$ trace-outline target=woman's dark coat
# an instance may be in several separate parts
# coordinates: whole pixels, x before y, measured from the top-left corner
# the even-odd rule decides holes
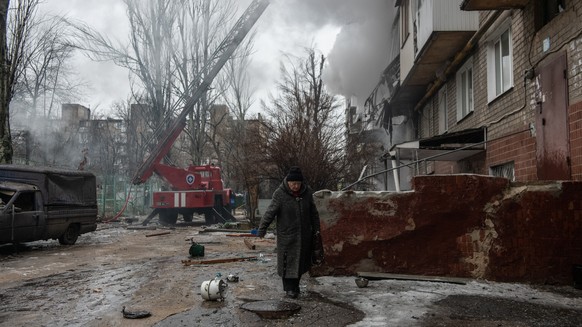
[[[273,194],[272,200],[261,220],[258,233],[264,235],[269,225],[276,219],[277,251],[277,262],[278,274],[284,278],[300,278],[302,274],[306,272],[310,269],[312,264],[313,244],[314,235],[320,231],[320,224],[319,215],[314,202],[312,190],[303,183],[299,192],[299,196],[295,197],[289,188],[286,178]]]

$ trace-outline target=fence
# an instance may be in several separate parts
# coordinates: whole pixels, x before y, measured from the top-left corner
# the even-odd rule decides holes
[[[147,215],[151,210],[151,198],[152,190],[159,190],[160,182],[154,178],[150,178],[146,183],[139,185],[133,185],[125,176],[115,175],[109,175],[107,176],[97,176],[98,183],[97,190],[98,208],[101,219],[105,221],[113,218],[125,207],[123,214],[125,216],[134,216]],[[127,207],[125,205],[127,200]]]

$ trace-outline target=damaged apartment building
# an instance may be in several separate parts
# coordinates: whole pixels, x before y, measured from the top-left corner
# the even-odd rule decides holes
[[[380,82],[362,106],[347,108],[349,136],[369,135],[362,141],[381,145],[374,164],[363,176],[373,181],[371,190],[386,192],[353,192],[362,189],[356,185],[347,192],[319,192],[317,202],[326,214],[321,224],[328,258],[322,273],[352,274],[361,271],[375,271],[480,278],[503,281],[520,281],[546,283],[571,283],[573,267],[582,267],[582,89],[582,0],[397,0],[393,3],[398,9],[390,35],[396,35],[399,52],[381,74]]]
[[[399,32],[389,31],[389,35],[397,35],[400,51],[381,75],[381,81],[361,108],[351,108],[352,117],[351,133],[383,135],[371,141],[381,142],[385,151],[379,157],[387,162],[379,163],[374,171],[399,167],[385,175],[390,182],[386,185],[380,175],[377,189],[395,190],[394,175],[407,190],[412,175],[471,173],[506,177],[513,181],[556,180],[580,180],[582,176],[582,146],[580,116],[582,101],[582,72],[580,68],[582,22],[581,1],[489,1],[485,0],[455,1],[401,0],[394,3],[400,9],[393,25]]]

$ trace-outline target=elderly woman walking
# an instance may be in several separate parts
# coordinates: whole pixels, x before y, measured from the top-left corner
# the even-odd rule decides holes
[[[299,167],[291,167],[290,171],[281,184],[273,194],[272,200],[261,220],[258,231],[258,237],[264,237],[270,224],[276,219],[277,253],[277,270],[283,281],[283,287],[287,297],[298,298],[300,291],[299,285],[301,276],[311,268],[312,264],[319,264],[323,258],[323,253],[321,248],[320,227],[319,215],[313,199],[313,192],[304,182],[303,176]]]

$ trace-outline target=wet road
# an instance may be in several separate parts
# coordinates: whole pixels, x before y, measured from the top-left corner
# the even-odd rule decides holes
[[[353,277],[328,277],[310,278],[307,274],[302,280],[300,298],[284,299],[280,278],[275,273],[274,240],[251,239],[256,249],[251,251],[240,237],[228,237],[226,233],[199,233],[200,227],[187,226],[160,230],[128,229],[123,226],[102,225],[98,231],[83,235],[75,246],[63,247],[56,241],[35,242],[20,247],[17,253],[11,245],[0,246],[0,326],[301,326],[582,326],[582,291],[571,287],[537,287],[526,285],[471,281],[464,285],[418,281],[388,280],[371,280],[366,288],[357,288]],[[282,319],[266,319],[240,306],[262,300],[288,301],[302,307],[295,313]],[[200,295],[200,284],[214,278],[219,272],[224,279],[230,274],[239,275],[239,282],[229,283],[224,301],[205,301]],[[187,260],[191,239],[205,246],[205,259],[235,258],[264,255],[258,260],[184,266],[182,260]],[[123,306],[128,311],[148,311],[152,316],[142,319],[125,319],[122,313]],[[170,231],[167,235],[148,236],[161,231]]]

